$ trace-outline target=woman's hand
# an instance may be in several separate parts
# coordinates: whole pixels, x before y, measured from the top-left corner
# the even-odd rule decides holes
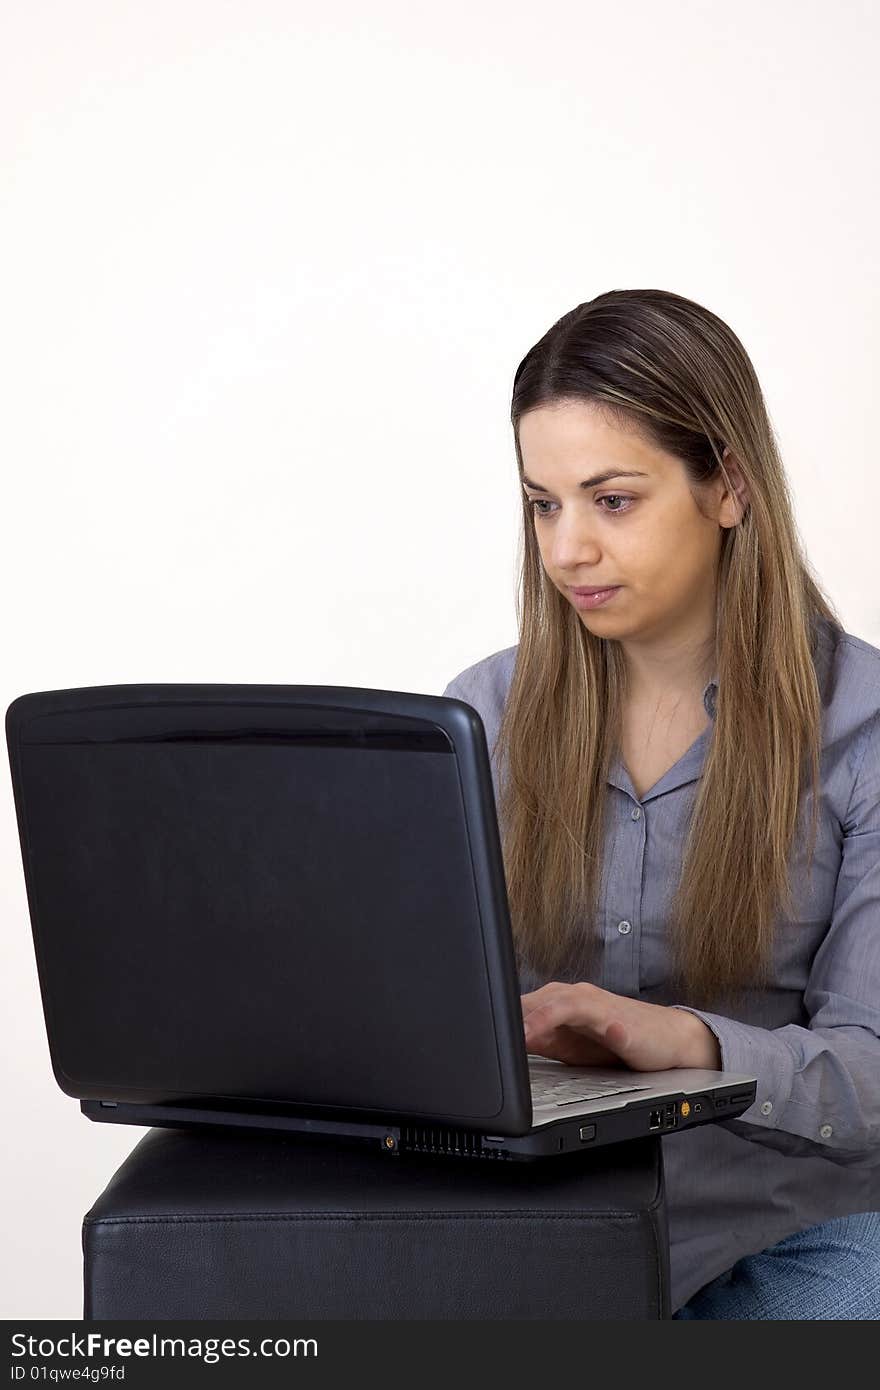
[[[673,1006],[659,1006],[617,995],[586,982],[568,983],[553,982],[521,997],[527,1052],[576,1065],[604,1066],[623,1065],[638,1071],[651,1071],[682,1067],[696,1067],[717,1070],[721,1068],[720,1045],[709,1027],[695,1015]]]

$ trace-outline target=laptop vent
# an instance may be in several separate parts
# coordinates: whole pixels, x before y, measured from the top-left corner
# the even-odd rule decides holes
[[[510,1159],[510,1154],[491,1147],[484,1148],[479,1134],[473,1132],[451,1129],[404,1126],[400,1128],[401,1149],[428,1153],[497,1160]]]

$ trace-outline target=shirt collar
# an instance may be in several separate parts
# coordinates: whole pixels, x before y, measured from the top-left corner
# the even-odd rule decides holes
[[[824,703],[828,697],[824,694],[824,682],[827,677],[830,659],[834,649],[833,633],[834,625],[829,625],[829,621],[817,613],[812,620],[813,627],[818,626],[820,636],[814,660],[820,684],[820,693]],[[703,703],[708,715],[714,720],[716,716],[716,701],[718,685],[717,670],[702,692]]]
[[[704,707],[708,715],[714,720],[716,713],[716,701],[718,685],[718,677],[716,673],[709,682],[704,689],[702,695]]]

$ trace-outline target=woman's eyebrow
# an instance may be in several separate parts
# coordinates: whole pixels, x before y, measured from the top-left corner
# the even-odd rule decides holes
[[[649,477],[650,475],[644,472],[633,470],[610,470],[583,481],[579,484],[579,488],[588,489],[618,477]],[[523,485],[539,492],[549,491],[523,475],[522,480]]]

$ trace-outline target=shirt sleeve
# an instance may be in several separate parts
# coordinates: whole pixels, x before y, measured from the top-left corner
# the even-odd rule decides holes
[[[770,1030],[678,1004],[704,1021],[720,1043],[723,1070],[758,1077],[755,1103],[736,1120],[718,1122],[741,1136],[793,1155],[819,1155],[841,1164],[860,1161],[880,1143],[880,737],[880,714],[868,724],[843,832],[842,855],[829,928],[814,958],[803,998],[809,1026],[789,1025]]]

